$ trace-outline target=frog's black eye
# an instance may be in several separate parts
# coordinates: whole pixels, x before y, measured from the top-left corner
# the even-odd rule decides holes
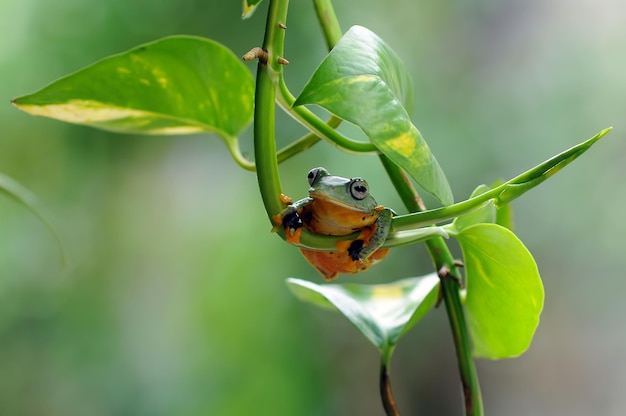
[[[329,173],[325,168],[321,167],[317,167],[310,170],[307,176],[307,179],[310,186],[311,186],[321,177],[330,175],[329,174]]]
[[[353,198],[357,200],[361,200],[365,199],[368,195],[368,185],[366,181],[360,178],[355,178],[350,181],[349,187],[350,193]]]

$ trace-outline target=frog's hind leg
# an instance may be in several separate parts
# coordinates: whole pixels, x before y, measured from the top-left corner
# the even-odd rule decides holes
[[[335,252],[324,252],[304,249],[300,249],[301,252],[306,259],[322,276],[327,282],[336,279],[342,266],[337,263],[341,257]]]

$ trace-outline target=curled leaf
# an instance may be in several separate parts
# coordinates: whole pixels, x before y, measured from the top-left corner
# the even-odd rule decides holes
[[[368,339],[378,348],[386,359],[390,358],[391,353],[399,339],[431,309],[436,304],[439,279],[435,273],[424,276],[409,278],[386,284],[373,285],[351,284],[328,284],[320,285],[304,280],[291,278],[287,280],[288,287],[300,299],[322,307],[334,309],[340,312]]]

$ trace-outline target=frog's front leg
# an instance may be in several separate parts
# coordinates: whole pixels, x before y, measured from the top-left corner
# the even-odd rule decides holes
[[[355,240],[348,249],[349,255],[355,260],[365,261],[384,244],[389,233],[394,212],[388,208],[384,208],[378,213],[378,218],[375,223],[376,227],[367,244],[362,240]]]
[[[300,236],[303,223],[301,216],[301,212],[305,206],[313,201],[311,197],[307,197],[290,204],[277,215],[274,217],[274,221],[277,226],[282,225],[285,231],[287,241],[292,244],[299,243]]]

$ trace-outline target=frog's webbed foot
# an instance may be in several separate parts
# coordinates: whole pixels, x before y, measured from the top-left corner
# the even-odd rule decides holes
[[[357,239],[357,240],[352,241],[350,245],[347,250],[348,254],[353,261],[363,261],[367,259],[363,257],[362,259],[361,254],[363,250],[364,242],[365,241],[361,239]]]
[[[304,198],[304,199],[291,203],[277,215],[273,217],[275,223],[277,227],[282,225],[284,229],[287,241],[292,244],[296,244],[299,243],[301,233],[304,225],[301,214],[304,207],[313,200],[310,198]],[[289,203],[291,200],[287,196],[281,195],[282,202]]]
[[[273,218],[276,225],[273,230],[275,231],[277,227],[282,226],[284,230],[287,241],[292,244],[299,243],[300,237],[302,231],[303,223],[302,219],[297,209],[291,205],[290,205]]]
[[[353,259],[357,260],[365,261],[379,249],[384,243],[391,227],[391,222],[394,212],[387,208],[382,208],[380,212],[378,219],[369,234],[364,235],[362,231],[362,236],[365,240],[355,240],[353,244],[360,241],[360,245],[354,248],[357,258],[350,254]]]
[[[282,225],[287,232],[288,230],[295,231],[303,226],[303,222],[299,213],[295,210],[290,210],[286,212],[282,218]]]

